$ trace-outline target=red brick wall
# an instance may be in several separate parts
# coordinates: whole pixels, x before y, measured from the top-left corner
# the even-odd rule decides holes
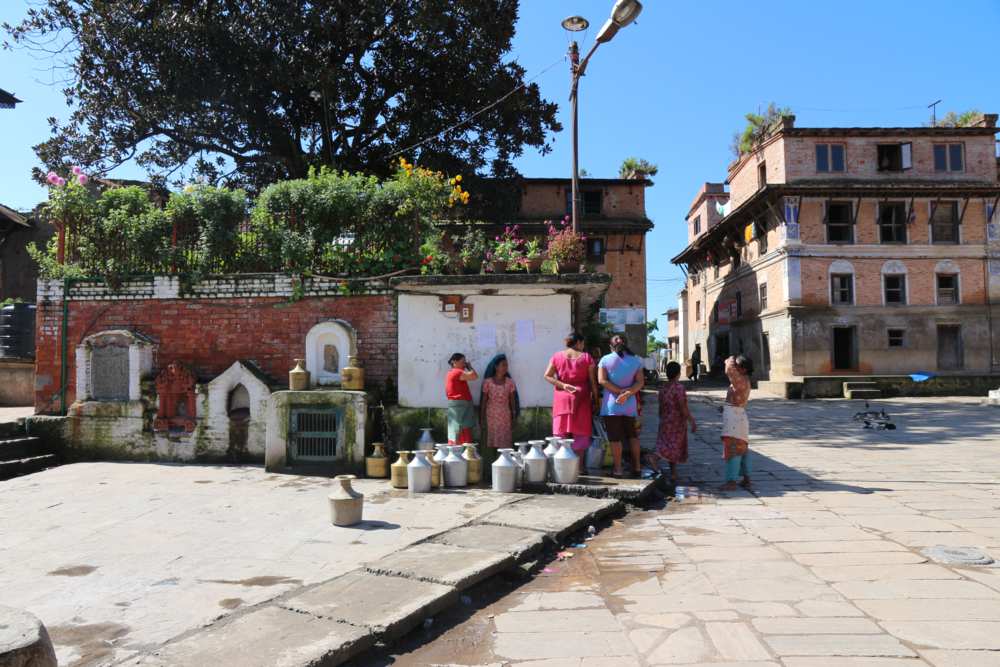
[[[645,245],[643,235],[639,234],[624,235],[618,234],[601,235],[605,238],[606,248],[604,263],[595,267],[597,271],[609,273],[613,278],[605,299],[605,306],[611,308],[646,308],[646,264]],[[664,266],[662,270],[666,270],[668,260],[664,260]]]
[[[358,337],[358,355],[366,372],[366,384],[370,387],[380,386],[389,378],[395,379],[397,368],[397,327],[394,295],[310,297],[294,302],[282,297],[69,301],[67,405],[75,399],[75,348],[87,336],[103,330],[127,328],[148,336],[156,342],[155,371],[175,360],[191,365],[201,380],[210,380],[239,359],[251,359],[280,384],[285,384],[294,358],[305,358],[305,336],[313,326],[325,320],[342,319],[354,327]],[[59,410],[61,301],[47,301],[38,305],[35,408],[38,413],[54,413]]]
[[[646,218],[644,198],[646,184],[624,182],[612,185],[595,185],[587,179],[580,179],[580,191],[598,189],[602,191],[602,215],[611,218]],[[541,183],[525,182],[522,196],[520,215],[524,217],[539,217],[560,220],[566,215],[567,192],[571,190],[571,184],[568,178],[565,184]]]

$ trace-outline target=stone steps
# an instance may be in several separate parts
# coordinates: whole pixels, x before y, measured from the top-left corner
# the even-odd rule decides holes
[[[882,392],[878,388],[878,384],[874,382],[849,382],[843,382],[843,394],[845,398],[850,399],[867,399],[866,400],[882,398]]]
[[[27,435],[24,428],[23,422],[6,422],[0,424],[0,481],[36,472],[59,465],[59,458],[47,448],[41,438]]]

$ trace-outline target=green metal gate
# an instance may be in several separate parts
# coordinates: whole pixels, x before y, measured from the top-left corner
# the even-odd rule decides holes
[[[338,434],[342,413],[340,409],[308,407],[293,407],[290,411],[288,442],[289,456],[292,463],[301,462],[333,462],[338,456]]]

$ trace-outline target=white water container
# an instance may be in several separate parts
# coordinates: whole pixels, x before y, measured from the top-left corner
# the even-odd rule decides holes
[[[448,447],[448,453],[443,462],[444,484],[447,487],[465,487],[467,484],[468,470],[468,462],[462,456],[462,452],[464,448],[462,445],[452,445]]]
[[[411,493],[426,493],[431,491],[431,484],[432,466],[427,458],[428,450],[417,450],[413,452],[414,456],[413,460],[407,466],[407,475],[408,485]]]
[[[545,441],[533,441],[530,451],[523,457],[524,465],[525,483],[535,485],[544,483],[546,479],[547,469],[547,458],[542,450]]]
[[[579,475],[579,459],[573,451],[571,444],[572,441],[563,441],[559,451],[552,457],[553,467],[554,481],[561,484],[575,484]]]
[[[499,458],[491,465],[492,477],[492,489],[497,492],[504,493],[511,493],[515,491],[517,470],[517,465],[511,455],[513,450],[505,448],[499,450]]]

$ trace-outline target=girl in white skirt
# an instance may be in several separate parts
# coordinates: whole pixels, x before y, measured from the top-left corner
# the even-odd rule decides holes
[[[727,392],[726,401],[723,411],[722,439],[724,447],[723,454],[725,461],[725,483],[721,490],[734,490],[740,485],[749,488],[751,484],[748,443],[749,439],[749,426],[746,409],[751,387],[750,379],[753,369],[752,360],[743,355],[725,359],[725,373],[731,383]]]

